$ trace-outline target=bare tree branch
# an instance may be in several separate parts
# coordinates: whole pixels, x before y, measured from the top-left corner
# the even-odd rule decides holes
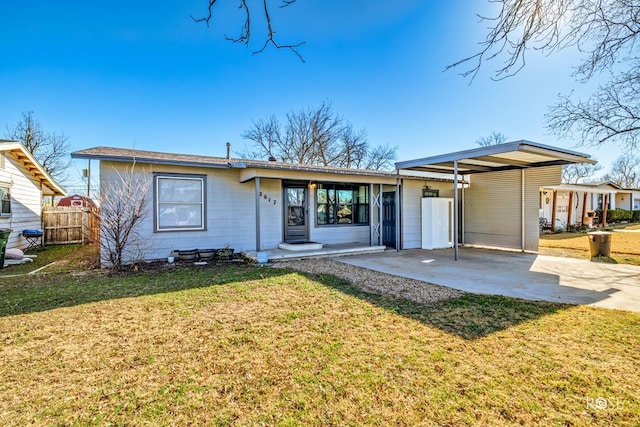
[[[603,180],[611,181],[624,188],[636,188],[640,187],[640,159],[638,156],[628,155],[620,155],[614,162],[609,173],[603,176]]]
[[[481,21],[490,23],[489,31],[478,52],[450,65],[446,69],[465,67],[461,74],[473,81],[482,66],[488,62],[502,59],[502,63],[494,72],[491,79],[498,80],[515,75],[525,66],[527,54],[535,50],[547,55],[557,53],[571,46],[584,55],[572,75],[580,82],[585,83],[597,74],[611,77],[609,81],[601,85],[595,93],[585,101],[572,101],[571,95],[561,96],[559,102],[547,113],[547,127],[561,137],[577,136],[583,145],[599,145],[609,141],[617,143],[629,150],[638,149],[640,134],[640,98],[636,95],[640,87],[640,61],[637,39],[640,34],[640,3],[636,0],[488,0],[500,6],[499,12],[493,17],[480,17]]]
[[[638,148],[640,141],[640,106],[637,94],[640,93],[640,69],[636,69],[621,75],[604,86],[600,86],[594,95],[586,101],[573,102],[569,96],[561,96],[557,104],[552,107],[547,115],[547,126],[555,133],[562,137],[578,137],[584,145],[599,145],[610,140],[615,140],[624,148],[628,150],[634,150]]]
[[[297,49],[306,42],[301,42],[293,44],[282,44],[275,39],[276,32],[273,27],[271,15],[269,9],[269,0],[262,0],[262,13],[267,29],[264,42],[260,49],[253,51],[254,55],[264,52],[270,44],[277,49],[284,49],[289,50],[295,54],[302,62],[305,62],[304,58]],[[234,43],[241,43],[249,46],[252,34],[253,23],[252,18],[252,7],[247,0],[240,0],[240,4],[239,9],[243,10],[244,20],[239,36],[233,37],[225,35],[225,39]],[[191,16],[192,20],[198,23],[204,23],[209,27],[214,16],[213,11],[218,0],[208,0],[207,14],[205,16],[198,18]],[[284,8],[296,3],[297,0],[283,0],[282,4],[278,7]]]
[[[275,116],[254,122],[252,127],[243,133],[243,137],[253,143],[251,148],[242,153],[242,157],[265,159],[272,156],[283,162],[292,163],[342,167],[348,168],[391,169],[396,156],[397,147],[380,146],[373,148],[369,145],[365,130],[355,130],[352,125],[343,118],[332,111],[330,104],[323,103],[317,108],[309,108],[287,113],[285,123],[280,123]]]
[[[486,137],[479,138],[476,142],[479,146],[488,146],[501,144],[506,142],[507,138],[505,135],[499,132],[494,131]]]
[[[594,176],[596,172],[600,171],[602,168],[602,166],[598,164],[594,165],[590,164],[571,164],[567,165],[564,165],[562,169],[562,175],[561,179],[562,183],[575,184],[582,182],[586,182],[590,178]]]
[[[502,65],[495,70],[493,78],[498,80],[517,74],[524,66],[527,51],[532,50],[548,54],[556,53],[570,46],[575,46],[586,55],[582,63],[576,70],[576,76],[587,79],[591,78],[595,72],[610,68],[621,58],[631,57],[636,48],[635,39],[640,32],[640,3],[630,0],[488,0],[502,6],[496,17],[480,17],[481,21],[491,22],[490,30],[481,46],[481,50],[448,66],[447,70],[469,64],[471,66],[460,74],[473,80],[485,62],[504,57]]]
[[[30,111],[22,114],[20,121],[12,127],[7,126],[7,130],[6,134],[7,138],[22,142],[26,149],[34,155],[34,156],[47,172],[55,179],[59,181],[64,181],[68,169],[71,162],[70,155],[70,146],[68,142],[68,138],[63,134],[49,133],[43,130],[40,122],[34,118],[34,113]]]
[[[149,214],[149,210],[145,208],[148,202],[148,197],[151,180],[141,171],[137,170],[135,161],[130,167],[126,167],[123,171],[116,170],[110,181],[101,183],[100,211],[101,217],[101,230],[100,243],[102,255],[107,258],[103,260],[110,268],[119,269],[125,265],[135,263],[144,258],[144,254],[148,247],[148,239],[139,232],[139,227]]]

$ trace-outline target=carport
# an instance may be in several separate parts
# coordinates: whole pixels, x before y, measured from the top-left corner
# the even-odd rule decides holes
[[[533,232],[537,233],[539,216],[538,210],[539,188],[545,185],[559,185],[562,165],[581,163],[596,164],[589,155],[529,141],[523,140],[401,162],[396,163],[396,168],[399,178],[405,173],[433,173],[453,175],[454,191],[454,224],[453,231],[454,259],[459,260],[459,243],[465,244],[465,209],[473,209],[476,216],[481,216],[484,208],[487,212],[493,203],[504,202],[507,209],[502,225],[509,229],[509,233],[501,233],[494,224],[489,223],[496,218],[485,218],[485,228],[481,224],[482,218],[474,217],[475,230],[466,234],[476,244],[484,240],[492,246],[514,247],[514,227],[519,227],[520,250],[524,251],[533,248],[537,249],[537,234],[534,244],[526,244],[533,238]],[[482,193],[474,194],[475,200],[468,206],[465,202],[465,183],[469,183],[469,192],[475,188],[471,175],[492,174],[492,179],[480,180],[488,183]],[[544,172],[525,174],[527,169],[536,169]],[[401,224],[396,224],[396,231],[400,242]],[[400,213],[395,217],[400,221]],[[462,195],[458,193],[462,186]],[[519,218],[513,217],[519,212]],[[488,201],[482,200],[483,195]]]

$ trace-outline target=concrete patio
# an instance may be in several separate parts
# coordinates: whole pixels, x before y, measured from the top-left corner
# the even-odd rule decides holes
[[[446,286],[468,292],[501,295],[526,299],[587,305],[640,312],[640,267],[636,266],[604,263],[578,259],[547,256],[525,253],[462,247],[459,252],[460,260],[453,261],[453,250],[406,250],[398,252],[388,250],[382,253],[346,256],[335,258],[337,261],[395,275]]]

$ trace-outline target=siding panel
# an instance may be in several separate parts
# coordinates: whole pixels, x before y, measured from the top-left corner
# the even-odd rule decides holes
[[[465,192],[465,206],[464,213],[465,229],[464,242],[470,244],[521,249],[521,243],[521,172],[517,170],[477,174],[472,177],[470,187]]]
[[[541,187],[553,185],[559,185],[561,182],[561,166],[550,166],[541,168],[527,169],[525,176],[525,189],[526,193],[525,198],[525,225],[525,249],[529,251],[537,251],[539,246],[539,227],[540,205],[540,193]],[[580,211],[576,214],[580,217],[582,202],[580,199]],[[575,202],[576,200],[574,196],[574,215],[575,213]]]
[[[413,249],[422,247],[422,216],[421,212],[422,198],[422,189],[426,182],[405,179],[403,182],[402,229],[402,249]],[[439,189],[439,197],[447,197],[452,198],[454,192],[453,187],[453,183],[429,181],[427,184],[433,189]]]
[[[4,168],[0,169],[0,182],[9,185],[11,196],[11,207],[12,213],[10,218],[0,218],[0,228],[7,228],[13,230],[9,237],[7,248],[17,248],[24,249],[28,244],[25,238],[21,234],[23,229],[39,229],[42,227],[41,220],[41,207],[42,193],[38,182],[26,172],[19,161],[9,154],[5,154]]]

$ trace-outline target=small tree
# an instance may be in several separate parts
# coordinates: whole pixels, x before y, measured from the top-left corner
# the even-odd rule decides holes
[[[148,216],[147,203],[150,180],[146,178],[145,173],[135,173],[135,162],[130,168],[126,168],[122,171],[116,170],[112,179],[101,184],[100,208],[101,212],[101,232],[100,243],[103,261],[107,261],[109,268],[120,269],[125,265],[137,262],[144,258],[144,253],[148,247],[148,242],[139,232],[139,226]]]
[[[491,134],[485,137],[482,137],[475,141],[477,144],[484,147],[485,146],[497,145],[506,142],[507,137],[503,134],[498,132],[493,131]]]

